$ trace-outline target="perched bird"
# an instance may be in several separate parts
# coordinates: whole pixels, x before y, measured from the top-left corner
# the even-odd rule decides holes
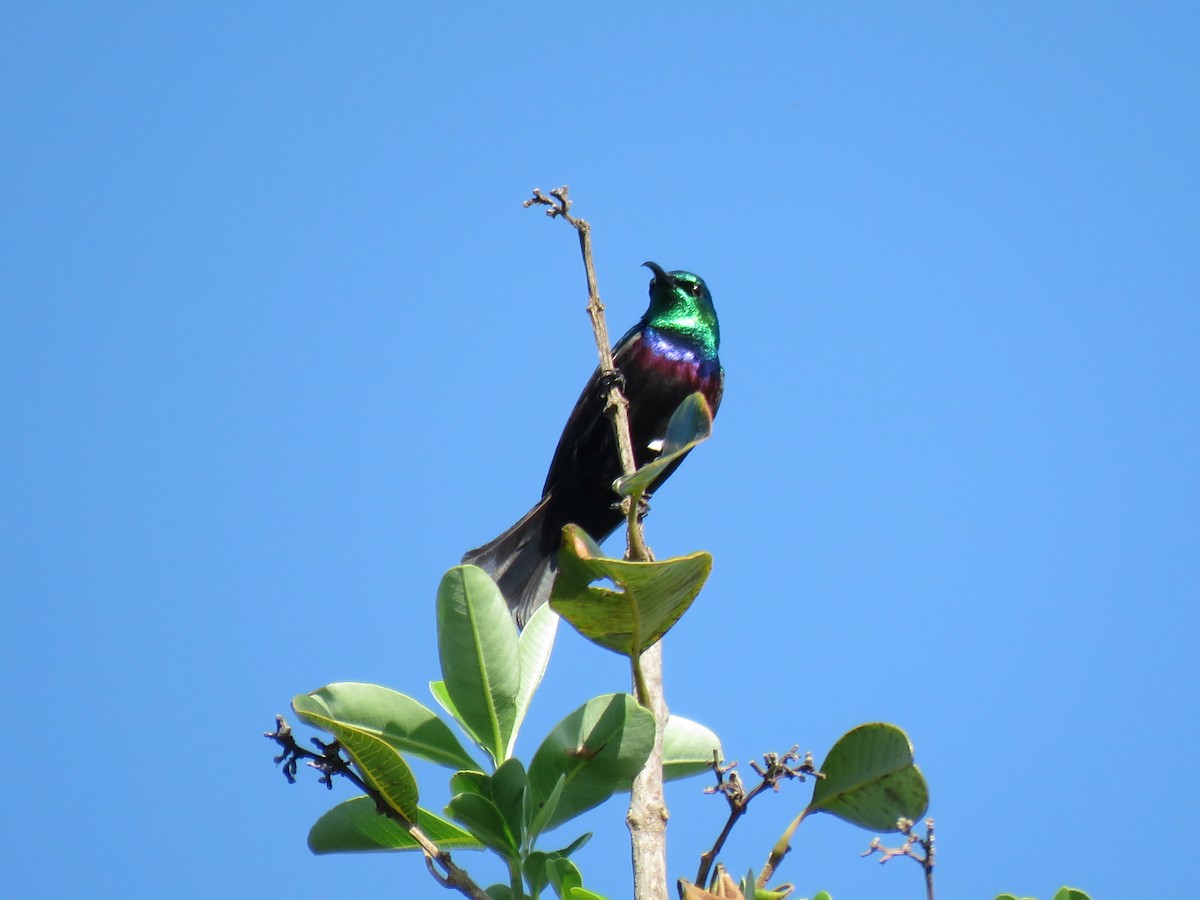
[[[514,525],[491,542],[465,554],[462,561],[480,566],[495,578],[519,626],[550,596],[563,527],[573,522],[599,542],[612,533],[623,519],[612,483],[622,473],[612,423],[605,414],[607,393],[598,369],[587,382],[563,430],[547,476],[540,501]],[[667,423],[677,406],[692,393],[702,392],[715,415],[723,393],[724,373],[718,357],[719,327],[710,292],[701,277],[686,271],[667,272],[654,262],[646,262],[653,275],[649,288],[650,304],[642,318],[614,347],[614,362],[624,381],[635,461],[639,468],[654,460],[661,451]],[[650,489],[657,489],[683,459],[669,466]]]

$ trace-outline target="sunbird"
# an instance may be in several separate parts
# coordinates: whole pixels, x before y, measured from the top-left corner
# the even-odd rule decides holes
[[[563,526],[574,523],[598,542],[609,536],[624,519],[612,483],[622,474],[616,439],[610,419],[606,415],[607,385],[598,368],[588,381],[567,420],[550,465],[540,500],[516,523],[492,541],[465,554],[462,561],[485,569],[496,581],[520,627],[551,594]],[[668,421],[681,402],[695,392],[702,392],[715,416],[723,395],[724,371],[719,360],[719,324],[708,287],[700,276],[683,270],[667,271],[652,261],[643,264],[654,273],[649,286],[650,304],[638,323],[623,336],[614,348],[614,364],[621,376],[627,398],[634,458],[639,469],[661,454]],[[682,457],[669,465],[650,487],[656,491],[682,461]]]

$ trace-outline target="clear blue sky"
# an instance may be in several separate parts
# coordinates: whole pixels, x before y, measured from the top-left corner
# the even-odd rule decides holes
[[[424,699],[436,669],[432,598],[442,571],[533,503],[563,419],[594,362],[575,241],[566,227],[519,206],[532,188],[568,183],[594,228],[601,287],[617,334],[643,311],[650,259],[706,277],[721,317],[728,384],[715,435],[656,497],[648,537],[661,556],[705,547],[716,556],[711,585],[668,642],[669,704],[716,729],[737,761],[797,743],[819,756],[850,726],[885,719],[908,730],[930,784],[939,833],[941,897],[990,897],[1002,889],[1045,897],[1066,882],[1108,898],[1186,894],[1195,805],[1200,285],[1197,6],[1181,3],[774,4],[734,13],[729,5],[471,5],[436,12],[393,4],[8,4],[0,46],[0,148],[3,629],[0,638],[6,695],[5,884],[12,897],[326,896],[382,889],[398,897],[444,897],[415,857],[311,858],[303,843],[310,821],[349,790],[285,785],[260,734],[294,694],[334,680],[376,680]],[[830,819],[806,823],[780,876],[841,899],[923,896],[917,867],[858,859],[872,836]],[[564,634],[523,745],[587,697],[627,685],[619,660]],[[670,868],[689,877],[725,815],[694,781],[671,790]],[[808,794],[792,786],[756,803],[728,847],[734,869],[756,866]],[[628,894],[622,805],[586,820],[598,834],[581,861],[597,890]],[[445,786],[425,770],[428,806],[441,808]],[[459,855],[485,881],[497,874],[483,856]]]

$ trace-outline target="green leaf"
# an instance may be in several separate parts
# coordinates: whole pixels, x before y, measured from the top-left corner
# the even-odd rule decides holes
[[[828,893],[824,891],[821,891],[814,895],[813,900],[832,900],[832,896]]]
[[[817,782],[807,812],[827,812],[865,829],[884,832],[897,830],[897,820],[902,817],[917,821],[928,809],[928,791],[924,777],[914,764],[912,746],[906,734],[897,727],[884,723],[872,723],[857,727],[840,738],[829,752],[820,770],[825,777]]]
[[[686,398],[674,411],[668,423],[662,451],[656,459],[632,474],[619,478],[614,484],[614,489],[621,497],[647,491],[662,473],[699,443],[711,437],[713,418],[711,409],[704,395],[698,392]]]
[[[582,887],[573,887],[569,892],[568,897],[572,900],[607,900],[603,896]]]
[[[585,844],[592,837],[589,833],[583,835],[563,850],[548,853],[540,851],[532,851],[525,856],[522,870],[531,895],[536,896],[549,884],[549,876],[547,866],[548,861],[567,858],[569,854]]]
[[[753,868],[743,880],[740,887],[745,897],[755,900],[784,900],[793,894],[795,889],[793,885],[787,884],[773,889],[757,887],[755,874]]]
[[[570,860],[563,857],[552,856],[547,859],[545,864],[548,882],[558,898],[566,898],[572,890],[582,887],[582,877],[577,867]]]
[[[491,900],[513,900],[513,896],[510,886],[501,883],[497,883],[486,888],[485,892]]]
[[[303,697],[303,710],[326,720],[333,720],[374,735],[400,753],[409,753],[442,765],[454,768],[475,767],[476,763],[466,751],[450,729],[433,711],[408,696],[374,684],[343,682],[328,685]]]
[[[506,753],[510,758],[513,754],[518,732],[531,703],[534,692],[541,682],[550,658],[556,635],[559,617],[546,603],[536,610],[520,633],[518,641],[519,665],[519,685],[516,700],[516,717]]]
[[[627,694],[611,694],[592,699],[563,719],[546,738],[533,757],[528,772],[529,783],[535,803],[547,801],[562,777],[563,785],[558,802],[546,825],[548,830],[601,803],[615,792],[629,790],[634,776],[640,771],[651,751],[655,734],[654,716]]]
[[[504,599],[492,579],[482,570],[473,566],[457,566],[446,573],[438,589],[437,610],[439,652],[447,695],[469,733],[473,735],[497,765],[504,760],[516,724],[519,665],[517,630]]]
[[[429,689],[435,700],[473,742],[481,748],[485,748],[485,742],[472,731],[469,723],[464,720],[458,711],[449,695],[444,680],[429,681]]]
[[[665,780],[672,780],[691,776],[711,770],[714,749],[719,760],[723,757],[719,740],[713,732],[704,726],[685,718],[670,715],[664,732],[663,747],[663,774]]]
[[[1091,900],[1088,894],[1081,890],[1064,886],[1058,890],[1054,896],[1053,900]]]
[[[481,772],[470,770],[456,772],[451,778],[449,783],[451,794],[472,793],[491,798],[491,777]]]
[[[527,790],[525,796],[531,812],[527,838],[530,846],[532,846],[551,820],[557,808],[560,797],[565,784],[565,775],[560,775],[558,780],[551,792],[544,798],[537,800],[533,797],[533,791]],[[562,851],[562,855],[569,855],[573,848]]]
[[[458,713],[458,709],[450,698],[445,682],[430,682],[430,693],[438,703],[460,726],[470,735],[469,729]],[[471,735],[473,741],[475,738],[474,734]],[[475,743],[479,743],[477,739]]]
[[[417,814],[418,789],[410,768],[397,749],[385,739],[372,721],[365,724],[355,720],[343,721],[335,715],[342,709],[336,702],[331,710],[326,688],[311,694],[301,694],[293,698],[292,707],[300,718],[312,726],[327,731],[335,736],[359,770],[365,781],[377,790],[391,807],[411,822],[415,822]]]
[[[525,799],[527,792],[527,778],[522,762],[517,759],[507,759],[497,770],[491,779],[491,793],[493,801],[505,820],[519,847],[524,846],[527,827],[525,815]]]
[[[588,843],[593,836],[591,831],[583,834],[565,847],[555,852],[560,856],[568,857]]]
[[[745,898],[753,898],[753,900],[758,900],[755,896],[756,877],[753,869],[750,869],[743,878],[738,886]]]
[[[559,558],[559,571],[551,596],[551,606],[588,639],[606,648],[626,655],[639,654],[660,639],[684,613],[698,594],[711,571],[712,559],[708,553],[699,552],[683,557],[653,562],[633,562],[606,558],[597,544],[579,526],[569,525],[564,528]],[[595,587],[592,583],[608,579],[618,588]]]
[[[539,851],[532,851],[525,856],[522,865],[522,873],[529,888],[530,895],[534,897],[539,896],[542,890],[548,886],[548,877],[546,871],[546,862],[552,855]]]
[[[361,795],[337,805],[321,816],[308,832],[308,848],[317,855],[355,852],[420,850],[418,843],[399,823],[377,811],[375,803],[370,797]],[[416,823],[429,839],[442,849],[482,849],[482,844],[466,832],[430,811],[418,808]]]
[[[464,793],[453,796],[446,808],[446,814],[461,825],[482,843],[510,860],[516,861],[520,859],[519,847],[516,839],[509,828],[502,814],[491,799],[474,793]]]

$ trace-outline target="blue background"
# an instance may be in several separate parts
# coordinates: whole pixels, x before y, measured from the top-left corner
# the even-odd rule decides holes
[[[711,725],[738,761],[797,744],[818,756],[855,724],[884,719],[907,729],[931,786],[939,843],[939,897],[1048,896],[1066,882],[1102,898],[1186,893],[1194,815],[1198,473],[1197,6],[1183,3],[773,4],[464,5],[436,11],[392,4],[7,4],[1,42],[0,342],[5,711],[4,880],[11,897],[324,896],[374,890],[410,897],[445,897],[414,856],[311,857],[303,844],[309,822],[350,791],[284,783],[260,734],[294,694],[337,680],[380,681],[424,700],[437,670],[432,598],[442,572],[535,501],[559,429],[594,361],[575,236],[520,204],[533,188],[566,184],[594,228],[601,289],[617,335],[644,309],[648,258],[707,278],[721,316],[728,384],[715,435],[656,497],[647,535],[660,556],[707,548],[716,558],[710,585],[667,643],[668,700],[675,711]],[[821,816],[803,826],[779,878],[839,899],[924,896],[916,865],[859,860],[872,835]],[[564,633],[520,749],[589,696],[626,687],[621,661]],[[699,780],[671,788],[670,870],[690,878],[725,817]],[[757,867],[810,788],[791,785],[753,805],[724,854],[735,872]],[[584,820],[598,835],[579,857],[591,887],[618,898],[630,891],[623,803]],[[428,807],[446,800],[440,771],[421,769]],[[488,857],[457,855],[485,884],[500,874]]]

